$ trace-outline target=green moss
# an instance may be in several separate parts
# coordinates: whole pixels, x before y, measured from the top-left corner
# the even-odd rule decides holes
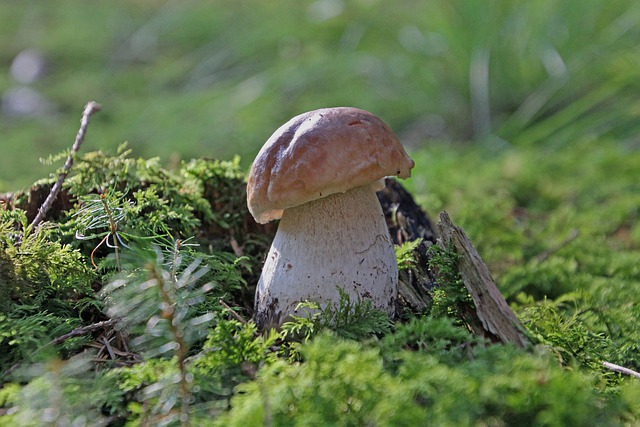
[[[394,350],[400,365],[395,374],[385,370],[382,356],[377,349],[324,334],[302,347],[303,363],[291,365],[279,360],[259,371],[258,380],[241,385],[231,403],[232,410],[217,420],[217,425],[244,425],[251,424],[297,425],[309,423],[337,425],[473,425],[489,423],[499,425],[621,425],[636,407],[631,399],[608,399],[593,388],[593,378],[589,375],[564,370],[553,355],[540,348],[533,353],[506,346],[478,347],[470,349],[466,357],[449,359],[449,353],[441,347],[418,352],[399,349]],[[449,351],[459,353],[454,344]]]
[[[98,374],[87,381],[76,381],[71,365],[62,384],[60,407],[88,412],[100,408],[130,423],[175,422],[184,404],[193,425],[235,425],[268,421],[278,426],[313,422],[340,425],[619,425],[638,422],[640,390],[633,380],[603,368],[603,360],[638,370],[640,301],[635,290],[640,280],[636,173],[640,157],[606,141],[590,144],[583,141],[548,153],[528,148],[502,148],[481,145],[461,150],[436,145],[414,155],[419,166],[411,184],[428,211],[445,207],[470,235],[536,346],[526,350],[490,344],[468,332],[473,306],[456,269],[456,253],[434,246],[430,253],[439,285],[432,291],[433,304],[428,315],[411,317],[391,324],[385,315],[348,298],[308,319],[295,319],[281,331],[260,335],[252,321],[232,320],[221,299],[243,317],[250,318],[251,288],[269,240],[268,233],[247,222],[243,174],[237,159],[230,162],[194,160],[167,171],[154,160],[134,159],[123,149],[115,156],[93,152],[80,158],[65,187],[68,210],[57,212],[56,222],[33,230],[28,225],[29,197],[16,201],[26,209],[0,210],[0,293],[6,297],[0,316],[0,342],[3,366],[47,360],[53,355],[65,358],[87,347],[102,331],[68,340],[57,346],[44,345],[72,329],[109,317],[122,318],[131,352],[126,360],[140,363],[114,370],[109,363],[89,365]],[[39,407],[30,408],[22,396],[45,399],[56,386],[49,371],[23,378],[0,397],[26,424],[40,414]],[[397,250],[401,267],[413,263],[410,244]],[[88,407],[64,403],[88,395]],[[117,250],[99,242],[107,236],[112,247],[117,240],[116,232],[122,240]],[[575,166],[575,149],[590,166]],[[95,290],[109,282],[110,288],[99,299]],[[233,249],[248,255],[238,259]]]
[[[442,248],[441,246],[434,245],[429,248],[430,259],[429,260],[430,268],[436,272],[437,282],[437,286],[431,290],[432,298],[432,304],[429,310],[430,314],[435,317],[449,317],[456,320],[460,324],[469,324],[477,321],[476,316],[472,315],[475,311],[475,305],[460,275],[457,265],[459,255],[453,247]]]

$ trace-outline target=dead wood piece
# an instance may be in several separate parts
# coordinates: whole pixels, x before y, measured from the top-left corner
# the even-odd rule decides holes
[[[496,338],[503,343],[512,343],[520,347],[527,347],[528,341],[520,331],[522,327],[519,321],[498,289],[486,265],[462,228],[455,226],[452,222],[447,212],[443,211],[440,215],[440,221],[437,225],[441,239],[440,243],[445,249],[452,245],[459,255],[457,265],[463,281],[475,304],[477,316],[487,335],[492,338]]]
[[[108,339],[103,336],[102,335],[101,339],[111,359],[111,360],[115,360],[116,358],[114,351]]]
[[[436,243],[437,233],[428,215],[415,201],[411,194],[395,178],[386,178],[385,183],[385,188],[377,193],[393,243],[398,245],[418,239],[423,239],[413,252],[413,256],[416,262],[414,266],[403,270],[399,272],[397,313],[401,313],[406,310],[416,313],[423,313],[431,304],[431,292],[436,286],[436,277],[429,267],[429,258],[428,249],[430,245]]]
[[[394,178],[385,178],[385,188],[376,193],[382,207],[392,240],[397,245],[420,238],[431,243],[435,243],[437,236],[435,228],[425,211],[417,204],[411,194]]]

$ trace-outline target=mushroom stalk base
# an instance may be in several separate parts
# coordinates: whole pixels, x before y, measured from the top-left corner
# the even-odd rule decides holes
[[[345,291],[352,300],[370,300],[374,306],[394,315],[397,292],[398,274],[396,258],[382,209],[371,185],[355,188],[344,193],[333,194],[284,211],[279,227],[266,260],[256,291],[255,320],[260,328],[278,327],[292,314],[299,316],[308,315],[307,311],[296,312],[296,308],[301,301],[315,301],[323,308],[329,303],[338,304],[340,297],[339,288]]]

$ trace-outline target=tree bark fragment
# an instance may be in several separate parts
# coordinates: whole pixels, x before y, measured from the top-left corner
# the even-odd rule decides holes
[[[459,256],[457,265],[463,281],[475,304],[477,316],[485,330],[486,335],[491,338],[495,338],[504,343],[512,343],[520,347],[526,347],[528,343],[526,337],[521,333],[523,329],[519,321],[498,289],[486,265],[462,228],[454,225],[447,212],[443,210],[440,214],[440,221],[437,226],[440,235],[439,244],[446,249],[450,246],[454,247]]]

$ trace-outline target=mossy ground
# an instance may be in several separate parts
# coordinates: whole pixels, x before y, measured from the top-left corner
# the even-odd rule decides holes
[[[0,395],[7,422],[37,424],[52,406],[60,412],[57,420],[81,423],[88,413],[106,425],[179,424],[185,415],[193,425],[292,424],[316,419],[320,424],[349,425],[372,424],[470,425],[481,423],[503,425],[620,425],[638,421],[640,383],[602,367],[603,360],[639,370],[637,323],[640,319],[636,287],[640,282],[640,236],[637,216],[639,187],[633,172],[640,167],[640,154],[614,143],[588,141],[544,153],[530,148],[458,147],[435,145],[414,154],[417,166],[409,185],[430,213],[445,207],[471,236],[534,344],[528,349],[489,343],[470,334],[459,311],[470,303],[455,271],[455,258],[445,251],[432,259],[443,287],[433,291],[433,305],[427,312],[410,314],[393,324],[362,304],[345,303],[312,320],[298,319],[279,331],[260,335],[250,321],[252,289],[273,231],[252,225],[244,204],[244,174],[236,160],[228,162],[193,160],[170,172],[154,160],[132,159],[124,146],[114,156],[99,152],[81,155],[63,189],[70,210],[53,212],[47,225],[32,230],[29,224],[27,195],[15,195],[12,208],[0,210],[2,316],[0,339],[4,380]],[[52,340],[82,326],[125,315],[124,329],[97,329],[51,344]],[[402,268],[411,268],[410,246],[398,251]],[[115,234],[109,220],[117,222]]]

